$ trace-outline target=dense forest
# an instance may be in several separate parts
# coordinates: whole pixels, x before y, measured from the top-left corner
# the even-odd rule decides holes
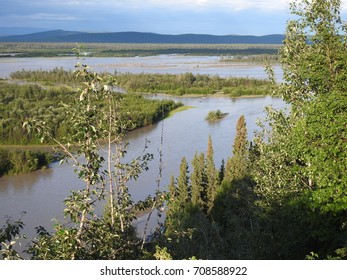
[[[70,132],[69,124],[65,122],[64,106],[74,104],[76,98],[78,93],[70,87],[64,86],[42,86],[38,84],[15,84],[4,81],[0,81],[0,175],[9,174],[14,174],[33,171],[41,168],[47,166],[52,158],[52,153],[39,151],[41,142],[37,135],[27,132],[23,127],[23,123],[29,119],[40,117],[50,128],[50,134],[58,140],[64,139]],[[173,110],[181,105],[170,101],[159,101],[146,99],[139,95],[135,94],[124,94],[118,93],[116,99],[123,104],[120,114],[122,119],[126,120],[128,126],[127,129],[130,130],[152,124],[164,118]],[[62,84],[72,83],[71,76],[73,74],[54,70],[47,74],[50,78],[57,72],[64,75],[58,77],[55,82]],[[12,148],[8,150],[1,149],[3,145],[10,146],[16,145],[17,149]],[[45,75],[45,71],[40,71],[41,79],[49,79]],[[27,145],[37,145],[30,151],[28,151]],[[47,140],[46,144],[56,145],[56,142]],[[101,100],[98,105],[100,107],[104,106]],[[21,151],[21,147],[27,151]]]
[[[62,110],[65,104],[74,104],[77,95],[76,91],[70,89],[64,86],[47,88],[33,84],[16,85],[5,82],[1,82],[0,93],[0,111],[1,115],[0,122],[0,144],[16,144],[20,145],[33,144],[39,144],[40,142],[36,135],[27,133],[23,128],[23,122],[30,118],[34,118],[39,116],[50,125],[52,135],[58,139],[61,139],[69,133],[69,128],[64,119],[64,113]],[[168,115],[169,112],[181,105],[167,100],[159,101],[146,99],[139,95],[135,94],[119,94],[115,95],[119,102],[123,103],[121,115],[125,119],[131,120],[128,128],[129,130],[154,123]],[[99,106],[103,106],[101,100]]]
[[[33,242],[27,251],[32,259],[251,259],[347,259],[347,131],[346,127],[347,111],[347,54],[345,25],[340,16],[341,0],[304,0],[299,3],[293,2],[290,9],[295,19],[288,22],[286,38],[280,53],[284,77],[283,84],[276,84],[272,69],[268,68],[274,94],[281,96],[290,107],[289,111],[278,111],[267,107],[267,122],[259,124],[260,129],[249,143],[245,116],[241,116],[236,124],[236,136],[230,147],[230,155],[219,168],[214,165],[213,134],[208,140],[208,149],[203,153],[196,153],[192,162],[182,159],[178,177],[172,177],[166,192],[159,192],[142,202],[133,202],[127,187],[128,180],[139,177],[151,158],[146,152],[129,163],[121,162],[127,146],[123,142],[126,126],[113,108],[121,108],[114,98],[114,77],[98,75],[81,66],[76,73],[85,82],[73,106],[65,105],[65,120],[71,128],[70,139],[60,145],[67,158],[74,161],[77,175],[85,185],[85,189],[73,191],[65,201],[65,223],[58,223],[52,231],[38,227],[38,239]],[[138,236],[133,225],[137,210],[145,209],[167,215],[165,223],[159,225],[156,234]],[[6,225],[0,230],[1,252],[3,259],[22,258],[13,248],[23,226],[23,222],[8,220]],[[41,118],[25,122],[25,127],[30,133],[34,131],[54,141],[55,137]],[[104,137],[109,149],[107,158],[101,158],[97,152],[97,141]],[[96,201],[103,203],[105,210],[102,215],[95,215]],[[70,143],[78,143],[76,154],[71,154]],[[105,102],[102,111],[97,106],[100,97]]]

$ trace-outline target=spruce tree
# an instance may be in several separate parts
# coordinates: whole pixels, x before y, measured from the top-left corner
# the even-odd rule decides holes
[[[225,175],[225,160],[223,159],[221,163],[221,164],[218,174],[218,181],[219,179],[218,183],[220,184],[223,182]]]
[[[172,175],[170,178],[170,182],[168,188],[169,193],[170,197],[169,201],[174,201],[177,196],[178,193],[176,185],[174,176]]]
[[[166,233],[168,235],[173,234],[171,233],[175,231],[175,227],[177,223],[177,213],[181,206],[180,205],[177,199],[178,193],[177,187],[176,185],[174,176],[171,176],[170,181],[170,183],[168,187],[169,193],[169,197],[167,207],[165,223]]]
[[[189,183],[189,169],[188,164],[185,157],[183,157],[181,161],[180,168],[180,173],[178,178],[177,179],[177,199],[178,201],[181,205],[181,207],[185,204],[190,200],[191,194]]]
[[[227,181],[240,180],[244,178],[248,174],[249,164],[249,144],[247,138],[247,130],[246,123],[244,115],[241,115],[237,122],[236,129],[236,135],[234,140],[233,149],[233,156],[228,159],[225,172],[225,178]]]
[[[177,179],[177,183],[176,184],[174,178],[172,175],[168,189],[169,187],[170,197],[168,203],[168,209],[166,213],[165,226],[165,235],[168,237],[175,236],[176,232],[182,230],[183,222],[186,217],[186,210],[190,205],[190,196],[189,175],[189,170],[187,162],[184,156],[181,161],[180,168],[180,173]]]
[[[196,153],[192,162],[193,170],[191,177],[192,196],[191,198],[193,205],[197,206],[202,210],[208,211],[207,210],[207,186],[208,186],[206,170],[205,160],[205,156],[203,152],[199,155]]]
[[[206,165],[207,185],[208,183],[207,190],[207,206],[209,210],[213,207],[213,204],[218,184],[218,172],[215,167],[214,158],[214,153],[212,140],[211,136],[209,136],[208,141],[208,146],[206,156]]]

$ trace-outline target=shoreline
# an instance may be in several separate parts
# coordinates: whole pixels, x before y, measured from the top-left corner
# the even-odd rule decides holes
[[[145,96],[149,96],[154,97],[158,96],[161,97],[170,97],[179,99],[188,98],[221,98],[240,99],[263,98],[270,97],[281,98],[280,96],[270,95],[271,94],[265,95],[247,95],[234,97],[226,95],[222,93],[208,94],[207,95],[201,94],[190,94],[178,96],[162,93],[138,93]],[[22,151],[34,151],[53,152],[53,149],[59,147],[54,144],[30,144],[26,145],[10,144],[0,144],[0,150],[3,149],[13,151],[17,150]],[[177,108],[172,111],[164,118],[162,120],[170,118],[176,114],[183,111],[195,108],[197,107],[192,106],[188,106],[183,104],[183,105]],[[144,127],[138,127],[133,130],[139,129]],[[146,126],[152,125],[154,124],[150,124]]]
[[[267,94],[259,95],[250,95],[232,96],[219,92],[212,94],[196,94],[176,95],[164,93],[158,93],[138,92],[134,92],[134,93],[143,95],[144,96],[151,96],[155,97],[156,96],[163,97],[182,98],[229,98],[233,99],[233,98],[237,99],[242,98],[264,98],[269,96],[271,97],[275,97],[280,98],[280,96],[276,95]]]

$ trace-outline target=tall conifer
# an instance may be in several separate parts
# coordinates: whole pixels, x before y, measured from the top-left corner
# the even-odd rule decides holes
[[[176,185],[174,176],[172,175],[170,178],[170,182],[168,188],[170,196],[170,201],[172,201],[176,198],[178,193]]]
[[[185,157],[183,157],[181,161],[180,168],[180,172],[179,176],[177,180],[177,198],[181,206],[188,202],[190,200],[191,194],[189,183],[189,169],[188,164]]]
[[[207,184],[208,182],[207,191],[207,206],[210,210],[213,206],[214,199],[218,183],[218,172],[215,167],[214,158],[214,153],[212,140],[211,136],[209,136],[208,141],[208,146],[206,156],[206,166]]]
[[[244,115],[241,115],[237,122],[236,129],[236,135],[234,140],[233,149],[233,155],[227,162],[226,168],[226,172],[225,176],[227,181],[239,180],[245,177],[248,173],[249,161],[248,154],[249,156],[249,144],[247,138],[247,130],[246,123]]]
[[[205,160],[205,156],[203,152],[199,155],[196,153],[192,162],[193,170],[193,171],[191,175],[192,197],[192,203],[197,206],[202,210],[206,210],[207,206],[207,187],[208,185],[207,178]]]

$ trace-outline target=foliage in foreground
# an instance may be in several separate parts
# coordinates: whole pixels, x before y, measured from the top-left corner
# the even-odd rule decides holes
[[[192,162],[193,170],[189,178],[185,182],[185,191],[181,191],[181,178],[188,178],[188,167],[184,167],[176,181],[172,180],[171,192],[176,195],[190,193],[189,203],[179,204],[180,199],[172,199],[167,222],[167,238],[163,240],[163,244],[175,258],[186,258],[193,254],[198,258],[255,259],[263,259],[346,258],[347,244],[347,168],[347,133],[346,127],[347,111],[346,79],[347,71],[346,28],[339,15],[340,1],[314,0],[310,1],[292,2],[292,12],[299,18],[288,23],[287,34],[284,46],[281,51],[281,59],[284,71],[284,83],[279,87],[274,87],[275,93],[281,95],[292,108],[287,112],[267,108],[267,125],[262,123],[251,146],[247,142],[245,123],[240,117],[233,149],[233,156],[228,160],[224,171],[220,170],[221,181],[218,185],[210,212],[206,212],[201,206],[209,200],[205,195],[211,187],[207,178],[207,165],[202,156]],[[196,187],[196,175],[197,171],[204,180]],[[200,200],[192,199],[197,188],[200,195]]]
[[[194,257],[204,259],[305,259],[325,258],[336,259],[347,258],[347,205],[346,180],[347,138],[346,121],[347,117],[346,82],[347,68],[346,31],[339,14],[341,1],[305,0],[299,3],[293,2],[292,11],[298,19],[288,22],[287,37],[281,55],[284,72],[284,84],[274,88],[291,107],[290,111],[277,111],[267,107],[267,124],[262,124],[251,145],[248,141],[245,117],[241,116],[236,126],[237,131],[232,150],[232,156],[218,169],[214,166],[212,136],[208,141],[207,153],[197,153],[190,165],[183,157],[178,178],[172,177],[169,187],[167,217],[165,223],[165,231],[150,243],[142,242],[135,236],[131,223],[134,217],[128,210],[134,205],[128,193],[124,179],[130,178],[120,171],[127,171],[136,176],[146,165],[115,165],[115,171],[98,174],[103,159],[97,156],[93,140],[102,133],[103,122],[95,123],[94,114],[70,108],[77,131],[76,136],[81,140],[79,154],[86,156],[88,165],[76,161],[77,174],[86,183],[86,189],[74,193],[67,200],[65,213],[74,224],[70,227],[58,226],[52,236],[41,230],[40,240],[31,248],[34,258],[79,258],[83,259],[102,258],[141,258],[178,259]],[[93,211],[94,203],[106,194],[110,203],[106,214],[98,218]],[[8,224],[8,229],[2,229],[0,237],[6,242],[18,235],[18,227],[11,228]],[[112,183],[114,179],[123,182],[121,189],[114,189]],[[162,194],[152,201],[152,209],[161,204],[155,204],[166,195]],[[105,110],[102,120],[115,120]],[[107,88],[97,86],[101,93],[108,98]],[[7,251],[2,251],[4,258],[17,255]],[[87,90],[82,92],[82,96],[95,92]],[[103,188],[110,185],[109,191]],[[83,118],[76,118],[81,113]]]
[[[72,104],[64,104],[62,108],[70,132],[62,139],[58,139],[52,132],[51,128],[42,117],[35,117],[24,123],[24,127],[30,132],[35,130],[42,140],[48,139],[57,145],[63,157],[62,161],[71,161],[74,165],[76,175],[84,185],[83,189],[72,190],[70,195],[65,201],[64,220],[57,223],[52,232],[41,227],[37,229],[38,235],[27,251],[33,259],[126,259],[145,258],[144,239],[138,237],[132,223],[135,219],[136,209],[144,210],[150,206],[154,210],[162,207],[161,196],[159,192],[154,198],[150,197],[143,203],[133,202],[128,190],[128,181],[137,179],[140,173],[147,169],[147,163],[153,156],[145,152],[127,163],[124,159],[127,149],[127,144],[124,139],[130,125],[130,120],[124,117],[120,108],[124,105],[123,96],[113,90],[116,81],[110,76],[101,76],[91,71],[85,65],[77,65],[76,76],[85,81],[84,86],[79,92]],[[3,242],[12,242],[11,239],[19,234],[20,225],[9,223],[0,233],[4,232]],[[13,250],[14,240],[7,249],[2,251],[2,256],[7,259],[10,255],[14,258],[19,255]],[[101,149],[105,151],[106,156],[99,153]],[[104,209],[104,213],[100,214],[99,208]],[[99,140],[104,138],[102,147]]]
[[[258,205],[264,208],[270,217],[273,215],[278,234],[272,235],[282,252],[277,254],[285,258],[291,258],[290,247],[303,248],[308,252],[314,251],[321,257],[334,256],[346,247],[347,237],[346,219],[347,215],[347,183],[346,170],[347,132],[346,128],[347,110],[346,85],[345,81],[347,73],[346,38],[346,28],[340,17],[341,2],[337,0],[327,1],[315,0],[309,1],[293,2],[291,6],[292,12],[299,19],[288,22],[286,38],[281,54],[281,58],[284,72],[284,84],[277,90],[287,103],[291,105],[291,111],[287,114],[270,109],[267,116],[272,128],[271,133],[265,129],[256,137],[256,148],[258,155],[257,164],[254,169],[253,176],[257,184],[256,191],[260,199]],[[280,226],[281,221],[286,221],[287,227]],[[296,255],[293,251],[293,256],[299,255],[299,248]]]

